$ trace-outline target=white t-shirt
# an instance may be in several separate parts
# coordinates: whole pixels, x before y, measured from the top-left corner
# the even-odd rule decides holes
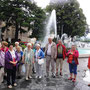
[[[36,61],[37,61],[39,56],[38,55],[40,51],[40,49],[37,51],[36,49]]]
[[[48,45],[47,55],[51,55],[51,48],[52,44],[53,43],[49,44]]]
[[[11,53],[12,58],[16,58],[14,49],[13,51],[11,51],[9,49],[10,55]]]

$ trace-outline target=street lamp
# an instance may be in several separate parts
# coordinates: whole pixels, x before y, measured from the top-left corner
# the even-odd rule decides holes
[[[2,31],[1,33],[2,27],[5,27],[6,24],[4,23],[6,22],[0,21],[0,42],[2,39],[1,40],[1,35]]]
[[[61,37],[63,34],[63,29],[64,25],[62,25],[61,33]]]

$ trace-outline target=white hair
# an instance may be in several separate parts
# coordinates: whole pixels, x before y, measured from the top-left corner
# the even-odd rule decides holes
[[[37,44],[35,45],[40,47],[40,44]]]
[[[72,46],[76,46],[76,44],[74,43],[72,43]]]
[[[27,46],[32,46],[32,44],[30,43],[28,43]]]
[[[48,37],[48,39],[54,39],[52,37]]]

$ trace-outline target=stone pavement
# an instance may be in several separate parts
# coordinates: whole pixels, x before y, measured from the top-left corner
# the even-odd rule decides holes
[[[51,76],[48,78],[44,77],[40,80],[41,79],[35,79],[35,77],[34,79],[35,75],[33,75],[33,79],[29,80],[30,81],[25,81],[25,77],[24,77],[21,79],[17,79],[17,82],[18,86],[11,89],[8,89],[6,83],[6,82],[1,85],[0,90],[90,90],[90,87],[87,86],[88,82],[84,81],[83,78],[86,77],[86,71],[88,70],[87,65],[88,59],[86,58],[79,58],[79,62],[78,71],[77,80],[74,84],[73,82],[68,80],[69,74],[68,64],[66,60],[64,62],[63,70],[63,74],[62,78],[61,76],[55,77],[57,78],[52,78]],[[44,67],[43,72],[43,77],[45,74],[45,65],[42,67]]]

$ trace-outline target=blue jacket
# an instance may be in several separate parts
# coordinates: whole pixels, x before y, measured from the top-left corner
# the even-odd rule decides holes
[[[18,56],[20,62],[20,60],[21,60],[23,55],[23,51],[20,51],[21,57]],[[17,50],[16,53],[18,54]]]
[[[20,51],[21,55],[22,57],[23,55],[23,51]]]
[[[38,55],[41,59],[45,57],[45,55],[44,52],[40,49],[39,53],[38,53]],[[36,51],[35,52],[36,53]],[[35,54],[36,55],[36,54]],[[35,57],[36,57],[36,56]]]

